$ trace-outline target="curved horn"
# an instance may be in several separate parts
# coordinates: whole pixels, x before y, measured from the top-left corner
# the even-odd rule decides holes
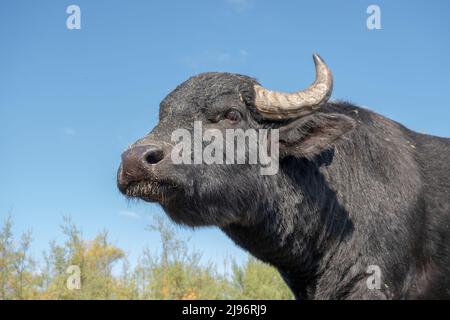
[[[313,55],[316,71],[316,77],[315,81],[311,86],[304,90],[293,93],[285,93],[268,90],[258,85],[254,85],[255,97],[255,105],[257,109],[265,118],[270,119],[279,120],[297,117],[304,115],[319,107],[319,105],[327,101],[331,95],[333,84],[333,79],[331,71],[319,55],[315,54]]]

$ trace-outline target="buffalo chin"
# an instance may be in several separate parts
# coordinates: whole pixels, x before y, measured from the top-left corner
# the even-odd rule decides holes
[[[231,224],[240,224],[241,220],[238,215],[228,213],[223,211],[219,214],[216,212],[210,212],[205,208],[193,207],[194,201],[181,194],[177,194],[168,201],[164,202],[160,202],[161,206],[165,212],[174,223],[191,227],[200,227],[213,226],[221,228],[227,227]]]
[[[127,187],[125,191],[125,195],[131,198],[137,198],[143,200],[147,202],[156,202],[163,203],[169,200],[176,192],[178,188],[177,188],[176,184],[167,182],[159,181],[143,181],[139,182],[133,183]]]

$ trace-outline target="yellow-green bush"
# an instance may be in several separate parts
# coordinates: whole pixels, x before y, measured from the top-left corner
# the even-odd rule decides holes
[[[278,273],[273,268],[250,257],[242,267],[232,262],[231,274],[222,274],[217,271],[217,266],[212,263],[200,263],[201,252],[189,250],[187,240],[179,238],[171,227],[162,218],[157,217],[154,224],[149,229],[160,234],[162,252],[157,253],[145,248],[135,267],[131,268],[124,251],[111,244],[106,231],[100,233],[91,241],[83,239],[82,232],[69,219],[65,219],[62,229],[67,241],[63,244],[50,243],[50,249],[44,255],[44,264],[39,269],[29,251],[31,236],[30,232],[23,234],[18,244],[14,240],[11,230],[11,218],[6,219],[0,231],[0,299],[190,299],[292,299],[293,297]],[[66,285],[69,275],[65,272],[70,265],[79,265],[81,286],[79,290],[69,290]],[[122,264],[122,272],[118,274],[112,270],[117,264]]]

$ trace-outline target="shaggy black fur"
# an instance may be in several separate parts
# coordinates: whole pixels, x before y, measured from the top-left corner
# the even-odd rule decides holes
[[[371,111],[342,102],[326,103],[317,112],[301,118],[282,122],[266,121],[256,111],[253,105],[255,79],[244,76],[224,73],[207,73],[193,77],[178,87],[163,100],[160,110],[160,121],[150,134],[135,144],[141,146],[151,144],[160,145],[165,151],[166,157],[151,168],[145,181],[151,182],[163,178],[177,185],[176,190],[159,201],[167,213],[175,222],[191,226],[214,225],[219,227],[240,246],[262,260],[276,267],[298,299],[385,299],[450,298],[450,139],[416,133]],[[179,127],[192,130],[193,121],[203,121],[203,129],[216,128],[224,132],[225,128],[280,128],[280,172],[272,176],[261,176],[258,165],[173,165],[170,160],[171,132]],[[368,289],[366,282],[369,265],[378,265],[381,270],[382,289]],[[231,123],[222,117],[231,107],[239,110],[244,117],[239,123]],[[118,184],[123,192],[128,186]]]

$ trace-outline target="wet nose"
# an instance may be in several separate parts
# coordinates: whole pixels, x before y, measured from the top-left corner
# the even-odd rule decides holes
[[[129,149],[122,154],[122,162],[118,174],[118,185],[120,190],[124,190],[130,183],[144,180],[150,178],[152,166],[160,162],[164,157],[164,152],[161,146],[152,144],[150,145],[146,145],[136,146]]]

